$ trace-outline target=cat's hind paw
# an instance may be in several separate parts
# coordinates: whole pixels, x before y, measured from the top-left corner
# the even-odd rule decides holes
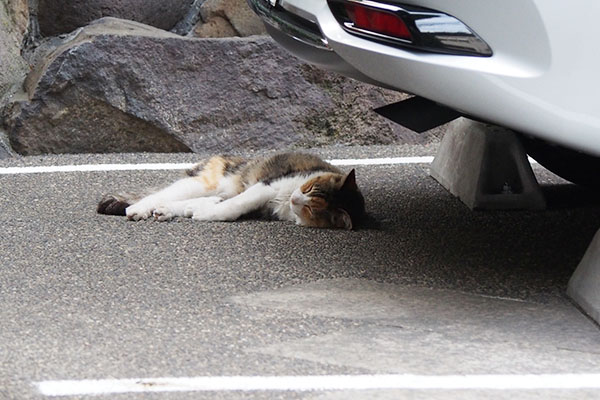
[[[147,219],[151,217],[154,209],[154,207],[149,207],[143,204],[136,203],[130,206],[125,209],[125,213],[128,219],[135,221],[143,220]]]
[[[162,207],[157,207],[153,212],[152,214],[155,220],[162,222],[172,220],[176,215],[170,208],[165,206],[160,206]]]

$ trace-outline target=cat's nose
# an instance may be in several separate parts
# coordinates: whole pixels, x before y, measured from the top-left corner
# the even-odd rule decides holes
[[[296,191],[292,194],[291,199],[291,203],[294,205],[303,205],[304,203],[304,196],[298,191]]]

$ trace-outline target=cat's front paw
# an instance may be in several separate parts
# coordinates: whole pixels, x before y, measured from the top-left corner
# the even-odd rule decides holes
[[[195,212],[193,214],[191,218],[196,221],[222,221],[226,220],[224,219],[212,210],[203,209]]]

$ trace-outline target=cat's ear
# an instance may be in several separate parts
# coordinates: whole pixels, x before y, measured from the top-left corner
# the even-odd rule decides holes
[[[341,228],[349,230],[351,230],[353,227],[352,221],[349,214],[344,210],[340,208],[341,209],[338,209],[334,216],[334,226],[337,228]]]
[[[355,178],[355,169],[352,169],[345,178],[344,182],[342,186],[342,190],[348,190],[357,191],[358,189]]]

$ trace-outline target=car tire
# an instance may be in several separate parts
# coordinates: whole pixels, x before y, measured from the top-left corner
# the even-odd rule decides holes
[[[600,158],[542,140],[525,135],[519,135],[521,141],[527,154],[547,169],[559,176],[573,183],[587,187],[598,189],[600,188]]]

